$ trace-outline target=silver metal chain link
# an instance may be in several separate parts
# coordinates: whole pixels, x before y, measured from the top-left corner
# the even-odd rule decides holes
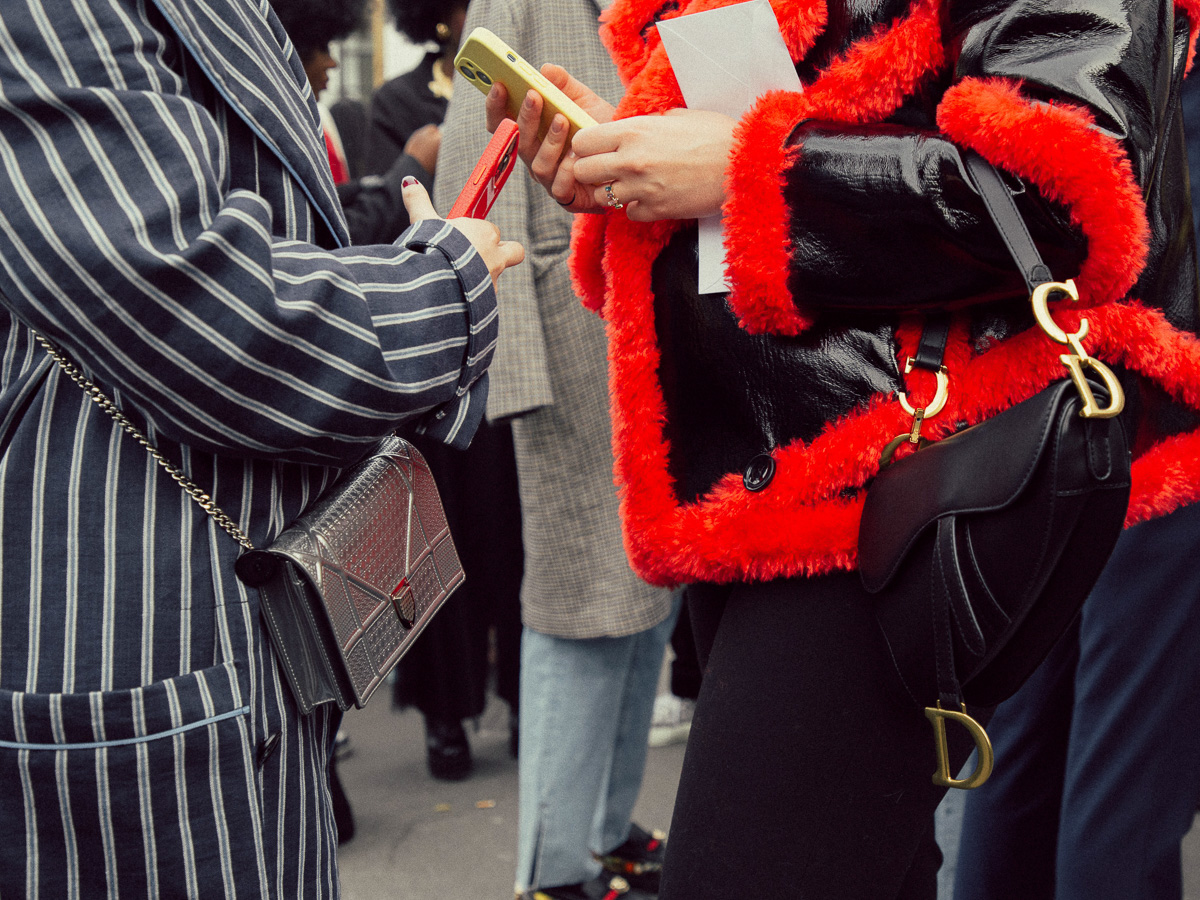
[[[188,479],[184,472],[163,456],[136,425],[127,418],[98,386],[91,382],[73,362],[58,351],[50,341],[36,331],[32,333],[50,356],[75,383],[80,386],[91,399],[136,441],[147,450],[150,455],[193,500],[225,531],[246,550],[256,549],[250,539],[227,514],[216,505],[210,496]]]

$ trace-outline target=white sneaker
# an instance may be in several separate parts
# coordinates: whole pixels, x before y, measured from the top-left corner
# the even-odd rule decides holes
[[[679,697],[669,693],[657,695],[654,703],[651,726],[648,741],[649,747],[659,747],[686,741],[690,731],[695,704],[694,700]]]

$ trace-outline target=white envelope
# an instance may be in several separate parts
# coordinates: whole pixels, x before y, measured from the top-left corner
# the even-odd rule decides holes
[[[751,1],[661,21],[657,27],[688,108],[718,112],[739,119],[761,95],[771,90],[801,91],[802,87],[768,0]],[[722,216],[715,216],[699,219],[699,290],[702,294],[728,291],[724,252]]]

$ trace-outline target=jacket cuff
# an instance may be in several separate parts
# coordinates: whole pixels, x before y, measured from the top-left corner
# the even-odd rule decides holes
[[[436,250],[444,255],[456,274],[465,300],[468,327],[466,352],[455,395],[461,398],[471,386],[487,369],[495,350],[498,334],[497,300],[488,267],[467,237],[444,220],[428,219],[418,223],[403,234],[398,242],[408,249],[422,251]]]
[[[1003,79],[967,78],[947,91],[938,109],[938,127],[955,143],[975,150],[991,163],[1036,185],[1042,196],[1063,206],[1087,238],[1088,252],[1077,279],[1081,294],[1080,306],[1092,306],[1121,299],[1130,291],[1145,265],[1149,247],[1149,229],[1144,202],[1126,152],[1117,139],[1098,130],[1089,111],[1075,106],[1035,103],[1022,96],[1019,86]]]
[[[799,146],[789,146],[789,138],[803,115],[806,100],[800,93],[777,91],[762,96],[735,127],[734,143],[726,173],[724,215],[726,256],[731,290],[727,302],[745,330],[753,334],[770,333],[797,335],[812,324],[813,318],[798,309],[788,286],[790,267],[790,209],[785,198],[786,174],[799,151]]]
[[[489,390],[488,374],[484,372],[465,394],[436,408],[421,419],[415,427],[417,433],[442,442],[456,449],[464,450],[468,448],[485,415]]]

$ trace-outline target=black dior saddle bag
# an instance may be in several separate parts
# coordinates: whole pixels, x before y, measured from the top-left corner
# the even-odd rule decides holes
[[[1055,294],[1077,297],[1073,283],[1053,283],[1001,178],[981,157],[970,156],[967,167],[1030,288],[1035,317],[1050,338],[1070,349],[1060,357],[1069,375],[991,419],[924,447],[919,437],[920,421],[938,409],[914,410],[913,433],[898,437],[885,452],[885,461],[896,445],[909,441],[922,448],[882,469],[868,489],[859,534],[859,564],[862,583],[877,599],[876,616],[896,669],[909,693],[933,723],[939,763],[935,783],[969,789],[985,782],[993,763],[990,740],[966,706],[992,707],[1016,692],[1072,622],[1098,578],[1122,530],[1130,493],[1130,451],[1123,418],[1123,391],[1114,373],[1082,348],[1086,319],[1077,334],[1068,335],[1052,321],[1047,304]],[[980,751],[975,772],[963,779],[952,778],[947,757],[945,722],[966,726]],[[941,364],[949,318],[930,317],[922,336],[917,363],[945,378]]]

